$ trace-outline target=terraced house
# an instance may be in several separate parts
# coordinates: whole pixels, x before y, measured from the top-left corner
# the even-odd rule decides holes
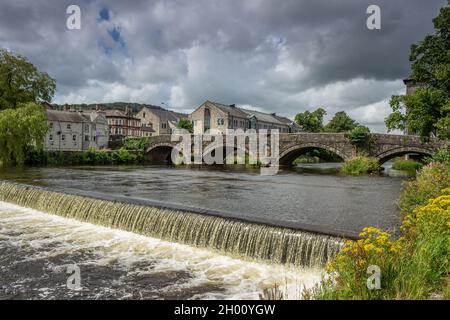
[[[142,126],[143,132],[148,131],[150,127],[153,131],[152,135],[157,135],[170,134],[174,132],[180,119],[184,118],[188,119],[188,115],[186,114],[176,112],[156,106],[150,107],[144,107],[137,113],[136,117],[140,119]]]
[[[293,121],[285,117],[277,115],[274,113],[266,113],[258,111],[245,109],[237,107],[234,104],[228,105],[210,101],[206,101],[190,114],[189,118],[193,121],[195,134],[201,134],[210,129],[216,129],[223,133],[230,129],[257,129],[268,129],[266,130],[278,129],[280,133],[290,133],[300,131],[300,127]]]
[[[122,139],[125,137],[142,137],[141,126],[141,122],[139,118],[135,117],[130,107],[126,107],[125,111],[119,110],[105,110],[107,120],[109,127],[109,147],[115,147],[121,144]]]
[[[44,150],[49,151],[84,151],[91,147],[98,149],[102,149],[107,148],[108,144],[109,134],[108,126],[105,113],[97,111],[80,112],[76,111],[61,111],[46,109],[47,122],[50,128],[46,135],[44,143]]]

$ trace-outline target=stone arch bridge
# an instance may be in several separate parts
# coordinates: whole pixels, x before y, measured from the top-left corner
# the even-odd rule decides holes
[[[285,134],[279,134],[279,163],[283,165],[290,165],[299,156],[313,149],[321,149],[326,150],[335,154],[344,160],[348,160],[356,155],[357,151],[356,147],[346,138],[344,133],[287,133]],[[366,149],[367,154],[377,158],[381,164],[393,158],[407,154],[414,153],[424,156],[431,156],[440,148],[449,145],[450,141],[446,141],[433,138],[426,142],[422,141],[418,136],[399,135],[385,134],[371,134],[372,143]],[[171,135],[161,135],[152,137],[151,143],[146,152],[148,159],[156,162],[165,161],[169,161],[171,152],[178,142],[171,142]],[[203,142],[203,152],[209,149],[214,149],[208,146],[211,142]]]

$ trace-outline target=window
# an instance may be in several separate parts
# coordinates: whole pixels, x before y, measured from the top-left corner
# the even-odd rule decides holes
[[[87,123],[85,126],[85,132],[89,132],[89,126]]]
[[[85,141],[89,141],[89,136],[87,135],[85,135]]]
[[[77,140],[77,136],[75,135],[74,134],[72,138],[74,142],[75,141]]]
[[[61,136],[61,140],[64,141],[65,141],[65,134],[62,134]]]
[[[53,141],[53,136],[51,133],[49,136],[49,141]]]
[[[49,127],[50,125],[50,129],[53,129],[53,122],[50,122]]]
[[[164,121],[162,124],[161,122],[161,127],[164,129],[168,128],[167,127],[167,125]]]
[[[218,121],[218,125],[223,125],[224,123],[224,119],[223,118],[219,118]]]
[[[145,112],[143,112],[143,118],[147,117],[146,116]]]
[[[71,130],[71,124],[67,124],[67,130]]]

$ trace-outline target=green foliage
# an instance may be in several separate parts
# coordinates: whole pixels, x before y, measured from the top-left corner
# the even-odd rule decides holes
[[[318,132],[322,131],[323,127],[323,118],[325,114],[326,116],[326,112],[323,108],[319,108],[313,112],[307,111],[300,113],[298,113],[295,117],[295,121],[304,131],[309,132]]]
[[[416,206],[426,203],[428,199],[436,197],[443,188],[450,188],[450,168],[449,163],[430,163],[421,170],[420,174],[418,174],[415,180],[403,182],[403,191],[399,200],[399,206],[403,213],[412,212]]]
[[[433,20],[436,32],[431,35],[427,35],[423,41],[418,44],[411,45],[410,61],[412,62],[412,71],[411,80],[421,88],[411,95],[392,96],[390,103],[393,113],[385,119],[386,126],[390,129],[406,129],[410,132],[416,133],[423,137],[428,137],[432,134],[445,138],[450,138],[450,32],[450,6],[445,6],[440,10],[440,14]]]
[[[193,122],[191,120],[183,118],[181,118],[178,123],[177,126],[177,128],[182,129],[184,129],[191,133],[193,133]]]
[[[412,133],[416,133],[423,137],[427,137],[431,134],[445,138],[450,137],[450,102],[448,93],[439,89],[431,88],[419,88],[415,93],[408,95],[392,96],[390,103],[393,112],[385,120],[386,126],[390,129],[396,129],[407,130]]]
[[[125,137],[123,140],[123,147],[128,150],[134,150],[145,151],[148,147],[150,145],[151,141],[150,137]]]
[[[130,164],[141,163],[144,159],[142,153],[131,153],[127,150],[123,148],[114,151],[98,150],[90,147],[87,151],[75,152],[49,151],[36,150],[35,148],[28,150],[25,163],[28,165],[40,166],[45,165],[51,165],[55,166],[62,165],[95,165],[118,164]]]
[[[20,104],[31,102],[50,101],[55,93],[56,85],[55,80],[50,77],[47,73],[41,72],[31,63],[24,57],[14,54],[4,49],[0,49],[0,109],[15,108]]]
[[[340,172],[347,175],[357,175],[374,172],[379,170],[380,166],[379,167],[378,159],[372,157],[362,156],[358,156],[345,162],[343,166],[341,167]]]
[[[327,125],[324,127],[324,131],[327,132],[336,132],[336,133],[349,131],[355,128],[358,124],[355,120],[351,119],[344,111],[339,111],[341,112],[337,112]]]
[[[112,152],[111,157],[111,158],[114,163],[121,164],[133,163],[135,162],[137,158],[136,155],[132,154],[127,150],[125,148],[121,148]]]
[[[45,135],[48,129],[44,112],[42,107],[34,103],[28,103],[15,109],[7,109],[0,112],[0,166],[16,165],[20,166],[24,163],[26,155],[26,151],[32,148],[41,149]]]
[[[342,159],[334,153],[327,150],[321,149],[314,149],[310,151],[309,151],[295,159],[293,163],[295,165],[296,164],[307,163],[330,162],[342,162]]]
[[[427,159],[424,160],[429,163],[431,162],[435,162],[444,163],[448,165],[450,165],[450,147],[445,147],[440,149],[435,153],[435,155],[434,156],[425,158]]]
[[[324,279],[320,285],[307,292],[306,296],[318,299],[429,299],[431,295],[436,294],[445,299],[449,299],[450,287],[450,240],[450,189],[448,189],[450,178],[449,164],[435,163],[424,167],[417,177],[416,181],[407,183],[401,197],[400,204],[403,212],[402,231],[402,237],[395,239],[390,233],[371,227],[364,228],[358,241],[346,241],[336,258],[327,265],[327,270],[330,277]],[[369,290],[366,285],[367,277],[367,269],[371,264],[380,267],[381,275],[381,288],[377,290]]]
[[[415,171],[421,169],[423,166],[423,164],[417,161],[413,160],[407,160],[402,158],[398,158],[396,159],[395,159],[392,167],[393,169],[398,170]]]
[[[367,126],[358,125],[351,130],[346,133],[346,138],[353,144],[358,147],[368,146],[371,143],[370,138],[370,130]]]

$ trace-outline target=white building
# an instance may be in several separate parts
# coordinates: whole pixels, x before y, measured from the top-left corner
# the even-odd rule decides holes
[[[104,112],[93,111],[85,112],[61,111],[46,109],[47,122],[50,128],[46,135],[44,143],[44,150],[49,151],[83,151],[91,147],[98,149],[108,148],[109,130],[106,117]]]

